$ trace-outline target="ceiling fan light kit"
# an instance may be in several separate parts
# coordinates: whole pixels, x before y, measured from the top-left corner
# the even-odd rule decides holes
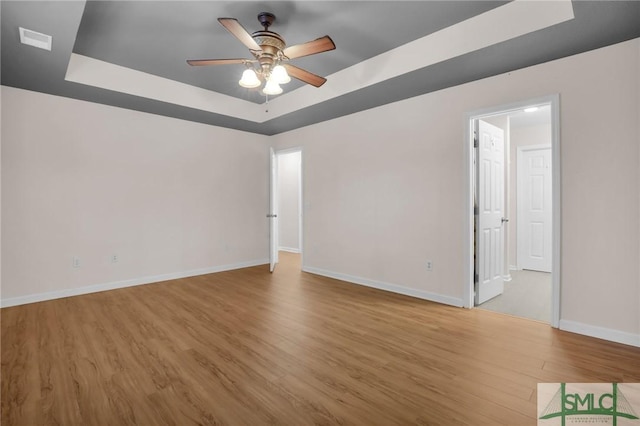
[[[291,81],[291,76],[305,83],[318,87],[325,83],[326,79],[287,62],[292,59],[315,54],[335,49],[335,44],[328,35],[309,42],[297,45],[286,47],[286,42],[280,35],[268,29],[275,20],[275,15],[267,12],[263,12],[258,15],[258,20],[265,29],[249,34],[235,18],[218,18],[219,22],[235,37],[246,46],[254,57],[254,59],[215,59],[187,60],[188,64],[192,66],[220,65],[225,64],[243,64],[247,67],[238,83],[242,87],[252,89],[261,86],[264,81],[262,93],[266,95],[276,95],[282,93],[281,84],[285,84]],[[256,62],[259,67],[253,67]]]
[[[277,95],[282,93],[283,91],[279,84],[272,79],[268,79],[263,89],[263,93],[266,95]]]
[[[291,79],[287,72],[285,67],[281,65],[276,65],[273,69],[271,73],[271,79],[273,79],[279,84],[284,84],[288,83],[292,80]]]
[[[246,69],[243,73],[240,82],[239,80],[239,85],[246,88],[254,88],[258,87],[262,84],[258,77],[256,73],[253,69]]]

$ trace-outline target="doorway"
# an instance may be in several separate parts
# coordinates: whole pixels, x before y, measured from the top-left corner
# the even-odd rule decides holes
[[[468,163],[467,195],[468,215],[465,219],[466,230],[465,245],[468,251],[465,288],[465,306],[470,308],[475,306],[544,321],[557,328],[559,320],[560,288],[560,211],[559,96],[550,96],[474,112],[467,115],[467,137],[465,141],[465,153]],[[522,164],[518,169],[518,158]]]
[[[302,148],[297,148],[282,150],[271,152],[271,183],[270,187],[271,197],[271,213],[267,216],[271,217],[270,228],[270,269],[273,273],[280,256],[279,252],[285,252],[297,254],[301,257],[303,244],[302,233]]]

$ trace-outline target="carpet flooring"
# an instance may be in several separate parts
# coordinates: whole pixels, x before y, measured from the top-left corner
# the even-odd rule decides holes
[[[512,280],[504,283],[504,293],[478,306],[479,308],[525,318],[532,319],[549,323],[551,318],[551,273],[524,270],[518,271],[511,271]]]

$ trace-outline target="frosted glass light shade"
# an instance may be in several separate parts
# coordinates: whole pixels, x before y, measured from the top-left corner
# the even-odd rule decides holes
[[[246,69],[243,73],[240,82],[239,80],[239,85],[246,88],[254,88],[260,86],[261,83],[256,74],[254,70],[250,69]]]
[[[286,68],[281,65],[276,65],[273,69],[271,73],[271,77],[270,78],[275,80],[278,84],[285,84],[291,81],[291,79],[286,70]]]
[[[266,95],[277,95],[282,93],[283,91],[282,89],[277,82],[272,79],[269,79],[266,83],[263,92]]]

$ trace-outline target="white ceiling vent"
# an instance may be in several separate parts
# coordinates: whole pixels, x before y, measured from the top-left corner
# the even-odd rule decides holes
[[[52,44],[52,36],[44,34],[20,27],[19,26],[20,39],[21,43],[50,51]]]

